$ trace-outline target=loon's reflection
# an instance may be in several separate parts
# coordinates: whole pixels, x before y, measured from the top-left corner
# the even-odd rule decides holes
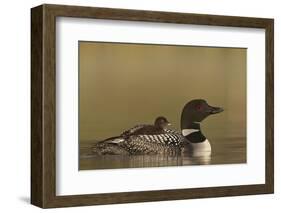
[[[175,153],[164,154],[150,155],[141,155],[129,156],[115,155],[93,156],[88,156],[88,158],[91,162],[92,166],[93,166],[97,169],[103,169],[110,168],[105,165],[110,165],[111,168],[129,168],[152,167],[172,166],[195,165],[203,165],[210,164],[211,158],[211,152],[200,152],[202,153],[190,151],[189,152]]]
[[[200,164],[201,165],[205,165],[210,164],[211,160],[211,151],[190,151],[182,155],[183,166],[184,165],[196,165]]]

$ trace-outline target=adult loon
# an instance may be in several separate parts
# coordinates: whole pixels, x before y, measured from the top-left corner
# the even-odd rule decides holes
[[[189,102],[184,106],[181,116],[181,130],[182,136],[186,138],[187,142],[183,144],[183,148],[182,151],[192,152],[192,157],[209,156],[211,153],[211,146],[208,140],[204,135],[201,130],[200,123],[206,118],[211,115],[223,112],[223,108],[211,106],[204,100],[200,99],[196,99]]]
[[[162,128],[162,133],[153,131],[149,132],[141,131],[138,135],[133,129],[126,131],[118,137],[109,138],[94,145],[92,150],[94,154],[104,155],[109,154],[131,155],[142,154],[164,154],[179,153],[187,151],[196,151],[211,152],[211,147],[209,142],[203,134],[200,127],[200,122],[201,122],[210,115],[222,112],[223,108],[210,106],[204,99],[196,99],[187,103],[182,110],[181,119],[181,132],[174,130]]]

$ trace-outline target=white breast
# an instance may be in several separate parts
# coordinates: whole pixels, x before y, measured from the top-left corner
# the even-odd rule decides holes
[[[211,146],[208,140],[207,139],[203,142],[197,143],[190,143],[191,146],[193,151],[193,155],[194,157],[199,156],[210,156],[211,154]]]

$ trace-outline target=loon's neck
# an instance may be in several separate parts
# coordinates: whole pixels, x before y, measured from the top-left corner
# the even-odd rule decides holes
[[[182,126],[182,134],[186,139],[192,143],[201,143],[206,141],[206,138],[201,131],[200,123],[196,122],[192,122],[190,123],[186,123],[186,124]]]

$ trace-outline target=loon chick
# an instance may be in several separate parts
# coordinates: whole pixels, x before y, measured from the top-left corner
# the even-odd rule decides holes
[[[165,130],[170,124],[166,118],[162,116],[160,116],[155,119],[154,125],[138,125],[132,128],[125,131],[120,135],[124,137],[129,137],[133,135],[151,135],[164,134],[165,132]]]
[[[200,122],[202,121],[210,115],[222,112],[222,108],[210,106],[205,100],[200,99],[196,99],[187,103],[184,107],[181,116],[181,132],[163,128],[161,133],[140,131],[139,134],[127,133],[124,135],[107,139],[96,144],[93,148],[93,152],[99,154],[147,154],[179,153],[183,151],[211,151],[211,147],[209,142],[200,130]]]

